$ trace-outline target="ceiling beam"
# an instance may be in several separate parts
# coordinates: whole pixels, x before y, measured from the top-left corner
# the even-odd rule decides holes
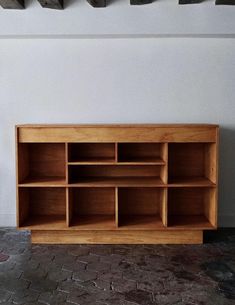
[[[43,8],[58,9],[62,10],[63,8],[63,0],[38,0],[41,5]]]
[[[215,4],[218,5],[235,5],[235,0],[216,0]]]
[[[152,3],[152,0],[130,0],[130,4],[133,5],[142,5]]]
[[[87,0],[87,1],[91,6],[96,7],[106,7],[106,0]]]
[[[203,2],[205,0],[179,0],[179,4],[181,5],[186,4],[194,4]]]
[[[25,8],[24,4],[24,0],[0,0],[0,5],[5,9],[23,9]]]

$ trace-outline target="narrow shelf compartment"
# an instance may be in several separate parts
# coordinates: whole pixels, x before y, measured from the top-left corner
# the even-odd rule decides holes
[[[216,227],[216,215],[215,211],[217,210],[216,203],[216,192],[215,188],[168,188],[168,224],[169,228],[180,229],[212,229]]]
[[[68,146],[68,160],[69,164],[84,163],[88,163],[92,164],[97,163],[110,163],[115,162],[115,144],[113,143],[69,143]]]
[[[47,230],[66,229],[66,192],[65,188],[50,188],[46,187],[40,188],[34,187],[36,188],[19,188],[19,219],[18,223],[20,228],[24,229],[37,230]]]
[[[164,190],[157,188],[118,188],[118,225],[120,229],[133,230],[156,230],[164,228],[163,222],[164,212]]]
[[[118,162],[123,163],[127,162],[134,163],[149,163],[153,164],[164,165],[166,160],[165,159],[165,154],[166,144],[156,143],[119,143],[118,146]]]
[[[28,177],[23,181],[24,182],[18,185],[21,187],[55,187],[64,186],[66,185],[66,181],[64,177],[54,177],[50,176],[52,177]]]
[[[215,186],[217,181],[216,172],[216,143],[170,143],[168,147],[168,170],[169,174],[168,181],[171,186],[185,186],[206,187]]]
[[[19,185],[32,186],[54,186],[61,185],[65,184],[65,173],[66,169],[65,154],[65,144],[57,143],[19,143],[18,166],[18,181]]]
[[[159,186],[163,186],[164,184],[160,176],[161,174],[161,166],[151,166],[143,165],[139,166],[117,165],[80,165],[78,166],[69,166],[69,182],[71,185],[88,186],[137,186],[146,185]]]
[[[71,188],[69,191],[69,208],[70,214],[69,216],[71,229],[84,230],[107,230],[116,228],[115,219],[115,188]]]

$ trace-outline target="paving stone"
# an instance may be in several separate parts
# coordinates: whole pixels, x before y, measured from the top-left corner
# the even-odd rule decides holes
[[[100,257],[95,255],[87,255],[83,256],[79,256],[77,259],[77,261],[85,263],[89,264],[87,263],[94,263],[100,261]]]
[[[0,304],[3,304],[9,300],[11,296],[11,293],[4,289],[0,289]]]
[[[9,255],[2,253],[0,253],[0,263],[3,262],[7,261],[9,259]]]
[[[39,268],[41,269],[37,268],[39,269],[29,269],[23,272],[22,277],[24,279],[31,281],[36,281],[38,278],[39,280],[46,277],[47,273],[47,271],[43,269]]]
[[[67,302],[69,303],[81,305],[89,305],[94,304],[95,300],[95,296],[91,295],[86,292],[82,291],[75,291],[77,292],[70,293],[67,298]]]
[[[65,264],[62,266],[62,270],[75,272],[78,271],[85,270],[86,265],[88,264],[84,263],[81,263],[83,262],[76,261],[75,263]]]
[[[70,305],[74,304],[91,305],[184,305],[234,305],[235,267],[234,253],[235,249],[235,230],[220,230],[212,233],[208,232],[210,236],[209,243],[201,245],[70,245],[31,245],[29,241],[29,233],[18,232],[14,229],[0,228],[0,253],[9,256],[7,260],[0,262],[0,304],[8,305],[12,304],[39,305],[47,304],[52,305]],[[6,299],[1,303],[1,296],[3,300],[6,294]]]
[[[31,289],[23,289],[13,294],[11,299],[14,304],[24,304],[30,302],[34,302],[38,300],[39,294],[38,292],[30,290]]]
[[[84,271],[75,272],[72,277],[74,280],[79,281],[85,282],[86,281],[95,280],[97,277],[97,273],[92,271],[86,270]]]
[[[47,305],[55,305],[62,304],[66,303],[67,295],[67,294],[62,292],[56,291],[52,291],[54,292],[45,292],[40,294],[39,301],[40,302]]]
[[[79,290],[80,291],[83,293],[85,293],[85,289],[80,286],[79,285],[77,281],[71,280],[66,280],[68,281],[64,281],[58,284],[57,290],[62,292],[69,293]]]
[[[95,262],[91,263],[88,263],[87,268],[89,270],[97,271],[98,272],[102,272],[110,270],[110,264],[99,262]]]
[[[61,270],[60,271],[56,270],[55,271],[51,271],[48,275],[48,277],[50,280],[57,281],[57,282],[64,281],[70,279],[71,279],[72,273],[71,271],[67,271]]]
[[[92,245],[90,248],[89,253],[94,255],[105,256],[111,255],[112,251],[112,248],[108,245]]]
[[[98,279],[94,281],[95,286],[101,289],[106,290],[111,290],[111,283],[109,281],[105,281]]]
[[[15,293],[17,292],[28,288],[30,284],[30,282],[26,280],[22,279],[18,279],[8,278],[8,279],[3,282],[5,283],[0,283],[0,285],[4,286],[6,290],[8,290],[10,292]]]
[[[79,246],[74,246],[70,249],[68,251],[69,254],[76,256],[81,256],[88,255],[89,253],[89,247],[82,247],[78,245]]]
[[[58,282],[47,279],[41,278],[39,278],[37,279],[31,283],[30,288],[31,289],[41,292],[45,292],[49,291],[54,290],[56,289],[58,284],[56,283]]]
[[[139,290],[132,290],[125,293],[125,299],[128,301],[136,303],[136,304],[147,305],[153,304],[152,299],[152,294],[145,291]]]
[[[138,284],[134,281],[119,279],[115,279],[112,283],[112,287],[114,291],[116,291],[122,293],[135,290],[137,285]]]
[[[230,280],[234,278],[235,280],[235,272],[230,268],[223,262],[217,261],[215,261],[213,262],[204,263],[202,266],[202,267],[205,271],[207,275],[216,281],[223,281]]]
[[[66,254],[68,255],[64,255],[65,254],[61,255],[57,255],[55,256],[53,261],[54,263],[59,265],[62,264],[60,265],[75,263],[76,259],[77,259],[76,256],[70,255]]]
[[[100,280],[109,281],[113,281],[113,280],[122,278],[122,274],[123,274],[121,270],[115,270],[117,271],[112,270],[111,271],[103,272],[99,272],[98,276]]]

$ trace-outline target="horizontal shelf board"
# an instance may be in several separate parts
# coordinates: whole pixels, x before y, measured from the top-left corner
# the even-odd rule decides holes
[[[171,215],[173,216],[169,216],[168,225],[168,229],[174,229],[179,230],[177,229],[188,230],[194,230],[192,229],[199,230],[206,230],[215,229],[215,228],[208,220],[205,216],[201,215]]]
[[[77,160],[72,160],[68,161],[69,166],[70,165],[85,164],[110,164],[115,163],[115,158],[111,157],[90,157],[86,158],[80,158]]]
[[[64,215],[54,215],[32,216],[30,214],[29,219],[28,219],[18,228],[22,229],[39,230],[65,230],[67,229],[66,222],[66,216]]]
[[[78,215],[80,216],[75,216],[72,220],[71,224],[69,228],[69,229],[74,230],[116,230],[115,217],[114,215]]]
[[[170,178],[169,181],[168,186],[171,187],[215,187],[216,185],[208,179],[204,177],[176,177],[174,178]]]
[[[85,178],[81,181],[68,184],[70,185],[68,186],[82,186],[80,187],[87,186],[91,187],[89,186],[112,187],[118,186],[121,187],[129,187],[127,186],[134,187],[142,186],[151,187],[149,186],[156,187],[162,187],[165,185],[164,184],[160,178],[154,177],[88,177],[90,178]]]
[[[65,178],[61,177],[28,177],[28,178],[23,181],[23,182],[18,184],[18,186],[23,187],[53,187],[66,186],[66,182]]]
[[[165,162],[159,157],[136,157],[138,158],[131,157],[130,159],[126,158],[119,159],[118,164],[142,164],[165,165]]]
[[[112,160],[113,161],[102,160],[104,161],[93,160],[95,161],[87,161],[89,160],[83,161],[70,161],[66,164],[71,165],[118,165],[116,166],[121,165],[165,165],[165,163],[164,161],[160,159],[157,162],[156,158],[155,160],[140,160],[134,159],[136,160],[126,161],[120,161],[116,162]]]
[[[165,229],[165,228],[159,215],[152,216],[150,215],[136,215],[124,216],[119,215],[119,230],[140,230],[138,229],[145,230],[154,230]]]

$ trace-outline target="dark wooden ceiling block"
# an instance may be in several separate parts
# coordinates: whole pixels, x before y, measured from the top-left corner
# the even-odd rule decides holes
[[[235,5],[235,0],[216,0],[215,4],[218,5]]]
[[[63,9],[63,0],[38,0],[41,5],[43,8],[58,9]]]
[[[106,7],[106,0],[87,0],[87,1],[91,6],[96,7]]]
[[[24,0],[0,0],[0,5],[5,9],[23,9],[25,8],[24,4]]]
[[[152,3],[152,0],[130,0],[130,4],[133,5],[142,5]]]
[[[181,5],[182,4],[191,4],[200,3],[204,1],[205,0],[179,0],[179,4]]]

